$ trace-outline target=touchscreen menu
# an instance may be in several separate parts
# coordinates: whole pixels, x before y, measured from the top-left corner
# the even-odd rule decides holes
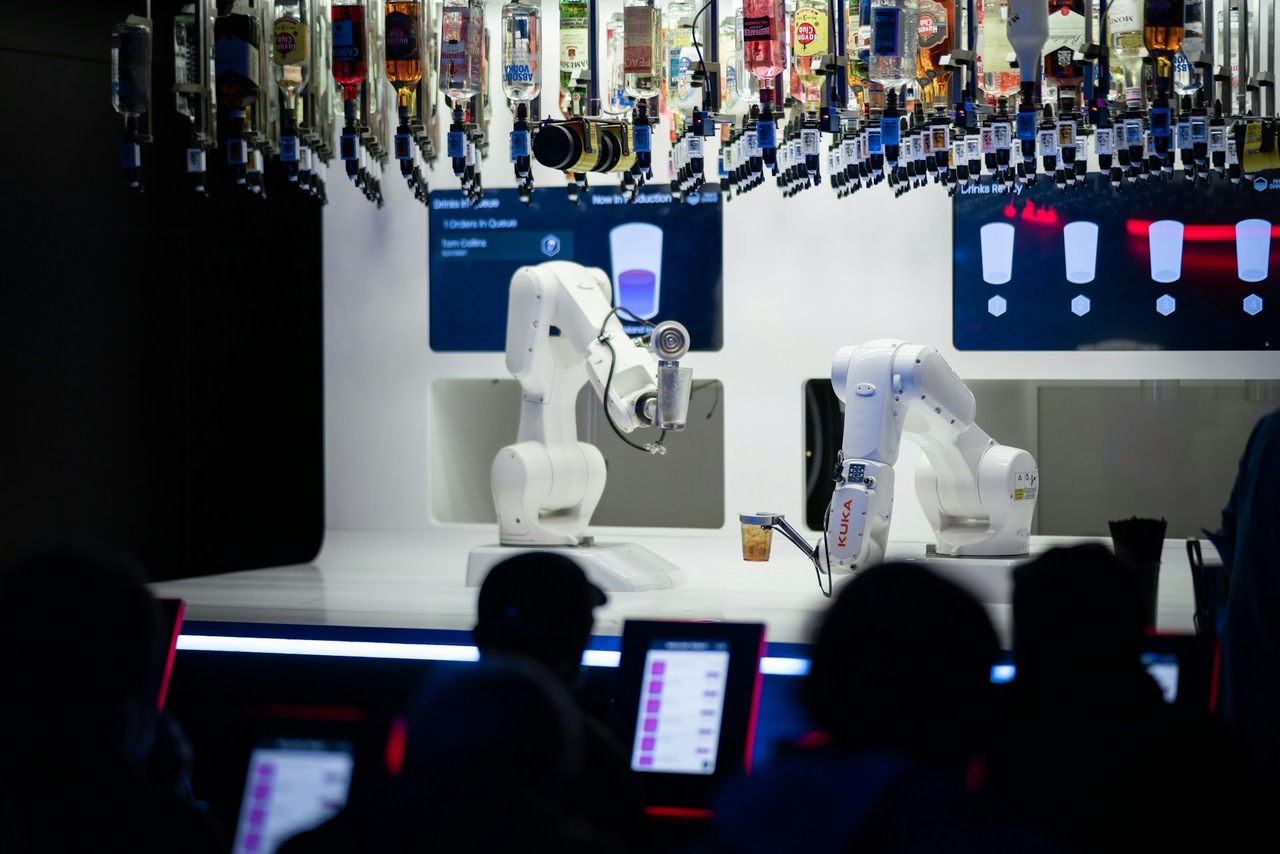
[[[686,641],[655,641],[646,654],[631,762],[632,769],[639,771],[710,775],[715,772],[730,655],[727,642]]]

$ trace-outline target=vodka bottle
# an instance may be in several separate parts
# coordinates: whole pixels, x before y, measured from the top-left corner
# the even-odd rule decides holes
[[[1144,102],[1142,55],[1144,46],[1142,18],[1142,8],[1138,0],[1111,0],[1108,10],[1110,66],[1112,82],[1111,99],[1124,101],[1129,109],[1142,109]]]
[[[566,117],[586,114],[587,85],[575,81],[577,73],[588,71],[590,36],[588,25],[588,6],[586,0],[559,0],[560,100],[561,111]]]
[[[871,38],[869,72],[871,79],[888,89],[901,87],[916,80],[916,68],[918,49],[918,9],[916,0],[871,0]]]
[[[539,6],[514,0],[504,5],[501,11],[502,45],[502,88],[506,97],[515,102],[530,102],[540,94],[541,28],[541,11]]]
[[[1018,91],[1020,80],[1019,74],[1011,61],[1014,55],[1014,50],[1008,39],[1007,28],[1009,14],[1008,0],[984,0],[978,7],[980,16],[980,45],[979,49],[980,85],[989,102],[994,106],[999,98],[1011,96]]]
[[[830,13],[827,0],[799,0],[791,25],[792,52],[802,100],[807,111],[816,111],[821,105],[821,90],[824,77],[815,67],[818,57],[829,52]]]
[[[484,9],[482,0],[445,0],[441,13],[441,30],[438,79],[440,91],[451,99],[455,108],[480,93],[484,51],[483,47]]]
[[[1174,87],[1179,95],[1192,95],[1203,86],[1202,71],[1192,63],[1192,59],[1205,50],[1204,0],[1185,0],[1184,33],[1182,47],[1175,56],[1173,62],[1173,73]]]
[[[660,95],[662,80],[662,58],[661,13],[653,4],[653,0],[628,0],[624,10],[624,54],[623,58],[624,88],[629,96],[636,99],[648,99]]]

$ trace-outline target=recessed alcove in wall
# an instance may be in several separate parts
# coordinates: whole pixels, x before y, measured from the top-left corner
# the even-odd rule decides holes
[[[725,463],[722,383],[716,380],[694,380],[686,430],[669,433],[664,441],[668,453],[656,456],[626,446],[605,421],[600,402],[590,387],[584,388],[577,402],[578,439],[598,446],[609,470],[604,493],[592,518],[591,525],[673,528],[721,528],[724,523],[725,491]],[[431,383],[428,416],[431,515],[436,522],[497,523],[490,490],[490,467],[501,448],[516,441],[520,409],[520,384],[514,380],[470,379],[441,379]],[[631,432],[627,437],[642,444],[658,437],[656,429]]]
[[[1216,529],[1236,475],[1238,461],[1257,419],[1280,406],[1280,383],[1236,380],[1080,381],[969,380],[977,405],[976,422],[999,443],[1025,449],[1036,458],[1041,486],[1031,533],[1052,536],[1110,536],[1108,522],[1133,516],[1167,519],[1167,538],[1200,537],[1202,528]],[[832,488],[830,475],[842,437],[843,409],[826,378],[805,383],[806,450],[803,458],[807,524],[818,528]],[[909,442],[903,442],[903,455],[916,452]]]

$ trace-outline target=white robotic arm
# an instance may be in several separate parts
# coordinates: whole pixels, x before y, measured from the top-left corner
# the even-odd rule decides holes
[[[937,539],[937,552],[944,555],[1021,555],[1029,552],[1029,532],[1039,484],[1036,462],[1026,451],[997,444],[974,421],[976,406],[972,393],[935,348],[883,339],[839,350],[832,364],[832,385],[846,409],[842,449],[823,539],[817,546],[818,560],[839,568],[858,570],[883,561],[892,514],[894,471],[903,434],[920,443],[924,452],[916,477],[917,495]]]
[[[588,379],[607,410],[607,417],[623,434],[648,425],[668,430],[683,430],[690,385],[690,371],[677,363],[690,347],[685,327],[670,320],[654,328],[650,347],[628,338],[609,300],[610,280],[602,270],[559,260],[517,269],[510,286],[506,349],[506,366],[522,385],[522,403],[517,443],[503,448],[492,463],[492,485],[502,545],[578,545],[604,490],[606,472],[603,457],[594,445],[578,441],[575,410],[578,393]],[[658,442],[640,446],[656,454],[665,450]],[[553,326],[559,330],[559,336],[550,335]]]

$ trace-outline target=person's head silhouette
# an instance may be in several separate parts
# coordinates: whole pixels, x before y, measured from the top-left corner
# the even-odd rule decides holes
[[[1130,675],[1139,669],[1144,626],[1141,585],[1136,572],[1120,560],[1102,543],[1089,543],[1068,547],[1056,547],[1017,567],[1013,573],[1014,654],[1018,680],[1025,685],[1034,681],[1059,682],[1066,680],[1106,678]]]
[[[552,552],[536,551],[514,556],[494,566],[485,578],[479,592],[477,608],[478,615],[473,635],[482,655],[488,652],[514,652],[530,656],[566,680],[573,681],[594,623],[594,609],[606,602],[605,594],[587,579],[580,567],[569,558]]]
[[[0,716],[24,733],[71,732],[137,758],[149,748],[163,654],[162,620],[157,604],[145,586],[143,570],[128,554],[90,546],[57,546],[31,554],[0,575]]]
[[[975,746],[988,708],[990,671],[999,654],[999,641],[983,607],[960,587],[918,564],[889,562],[868,569],[848,582],[821,620],[813,642],[811,669],[804,683],[804,698],[812,721],[841,748],[898,750],[940,767],[962,768]]]

